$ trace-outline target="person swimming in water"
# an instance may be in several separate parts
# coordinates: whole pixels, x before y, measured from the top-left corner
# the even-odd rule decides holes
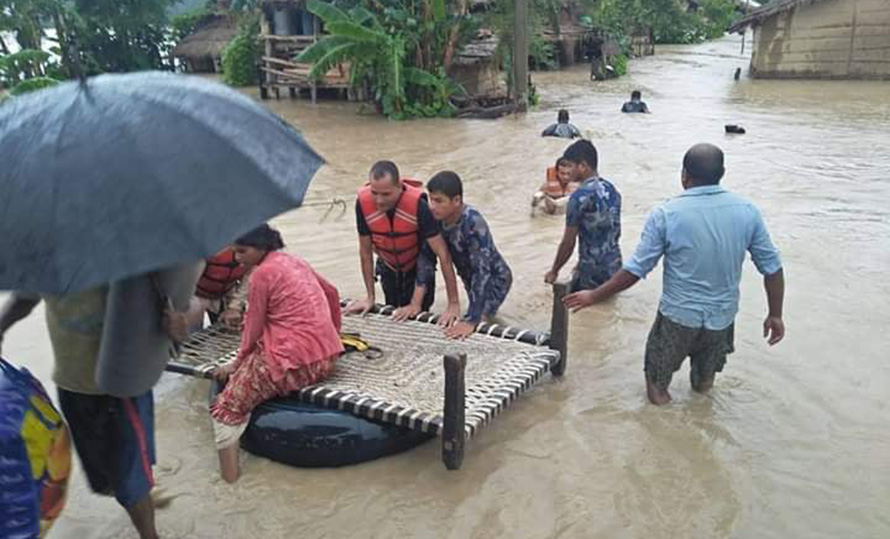
[[[545,137],[550,136],[570,139],[583,137],[579,129],[570,123],[569,122],[569,112],[562,108],[558,113],[557,123],[549,125],[543,132],[541,136]]]
[[[638,90],[634,90],[631,95],[631,100],[623,104],[621,112],[626,113],[644,113],[648,114],[651,113],[646,103],[641,100],[641,92]]]
[[[580,183],[573,181],[573,164],[561,157],[557,161],[555,166],[548,168],[545,182],[533,196],[532,203],[533,212],[536,207],[542,203],[544,212],[553,215],[565,207],[565,203]]]

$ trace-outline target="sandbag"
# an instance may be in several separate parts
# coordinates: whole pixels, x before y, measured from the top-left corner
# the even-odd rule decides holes
[[[160,377],[170,357],[171,341],[161,326],[161,318],[164,307],[160,292],[168,297],[177,311],[186,312],[201,272],[201,261],[155,272],[156,282],[152,275],[146,274],[115,282],[110,287],[96,373],[96,383],[102,392],[119,397],[133,397],[143,394],[153,387]]]
[[[71,468],[71,444],[66,425],[39,381],[24,368],[20,370],[0,357],[0,486],[0,537],[27,538],[42,536],[49,530],[65,505],[68,480]]]

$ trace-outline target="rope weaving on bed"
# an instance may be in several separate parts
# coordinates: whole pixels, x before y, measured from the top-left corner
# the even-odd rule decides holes
[[[516,340],[517,330],[506,331],[502,337],[476,333],[461,342],[444,338],[442,328],[427,321],[394,322],[384,314],[370,314],[364,317],[344,316],[342,332],[358,334],[369,344],[382,350],[383,354],[347,353],[338,359],[334,373],[320,384],[308,387],[293,395],[302,401],[326,407],[344,410],[352,414],[433,434],[440,434],[443,425],[444,379],[443,356],[467,354],[465,373],[465,432],[469,438],[508,406],[517,396],[531,388],[559,359],[559,353],[543,346],[537,346]],[[219,365],[233,360],[239,343],[239,334],[213,327],[192,335],[182,347],[180,358],[169,369],[206,377]]]

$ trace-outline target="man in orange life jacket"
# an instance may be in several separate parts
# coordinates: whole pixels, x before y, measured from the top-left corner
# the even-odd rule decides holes
[[[376,274],[380,279],[387,304],[398,308],[393,315],[396,320],[403,320],[429,309],[433,302],[435,283],[417,283],[417,261],[419,256],[438,257],[445,282],[448,306],[438,322],[449,326],[459,318],[459,305],[456,278],[447,246],[440,233],[438,225],[430,210],[424,191],[411,180],[402,180],[396,165],[390,161],[378,161],[370,170],[368,184],[359,190],[356,207],[362,273],[367,295],[366,299],[353,302],[346,308],[345,313],[367,313],[375,303],[375,277],[373,253],[377,254]]]
[[[244,306],[242,294],[234,294],[235,290],[246,276],[246,268],[235,261],[234,250],[229,245],[213,256],[207,259],[205,267],[196,287],[195,295],[192,300],[188,314],[190,328],[194,331],[203,327],[204,312],[209,316],[211,323],[215,323],[220,319],[228,325],[235,327],[239,324]]]

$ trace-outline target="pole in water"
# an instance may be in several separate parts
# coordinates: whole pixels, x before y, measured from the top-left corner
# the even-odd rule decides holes
[[[456,356],[452,355],[444,356],[445,383],[444,406],[442,436],[442,458],[447,470],[458,470],[462,464],[466,439],[465,406],[465,380],[466,354],[462,353]]]
[[[528,79],[528,0],[514,0],[513,67],[514,98],[516,105],[520,110],[524,110],[527,103]]]
[[[568,310],[564,304],[563,299],[568,291],[567,283],[554,283],[553,288],[553,306],[551,322],[550,339],[550,348],[560,353],[559,363],[551,367],[551,373],[555,376],[563,376],[567,365],[568,318]]]

